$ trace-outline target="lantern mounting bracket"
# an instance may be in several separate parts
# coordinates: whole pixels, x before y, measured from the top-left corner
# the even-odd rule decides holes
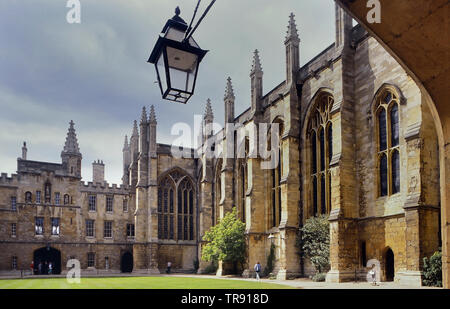
[[[191,28],[193,22],[197,12],[198,8],[200,4],[201,0],[198,0],[194,13],[189,26],[186,32],[185,37],[183,41],[188,41],[190,37],[191,37],[198,27],[215,2],[216,2],[216,0],[212,0],[202,15],[197,22],[194,28]]]

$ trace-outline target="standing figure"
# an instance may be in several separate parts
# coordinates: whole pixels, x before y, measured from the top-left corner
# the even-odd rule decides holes
[[[254,269],[256,273],[256,279],[259,280],[260,280],[261,265],[260,265],[259,261],[255,264]]]
[[[167,268],[166,273],[169,274],[170,274],[171,270],[172,263],[169,261],[167,264]]]

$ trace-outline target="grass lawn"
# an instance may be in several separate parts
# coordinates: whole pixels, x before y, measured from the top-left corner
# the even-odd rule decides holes
[[[25,279],[0,279],[0,289],[289,289],[290,286],[253,281],[235,280],[202,278],[174,277],[106,277],[104,278],[81,278],[81,284],[69,284],[65,278]]]

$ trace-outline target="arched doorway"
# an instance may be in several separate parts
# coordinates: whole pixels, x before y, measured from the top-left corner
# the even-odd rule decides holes
[[[133,255],[128,251],[122,255],[121,262],[121,272],[125,273],[129,273],[132,272],[133,268]]]
[[[61,274],[61,254],[59,250],[47,246],[34,251],[33,258],[35,270],[35,274],[49,274],[49,264],[52,263],[52,269],[51,274]]]
[[[386,281],[393,281],[394,279],[395,272],[394,263],[394,254],[393,252],[389,247],[385,255],[385,275]]]

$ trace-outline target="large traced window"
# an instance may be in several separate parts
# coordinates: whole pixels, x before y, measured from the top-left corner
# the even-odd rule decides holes
[[[216,168],[214,186],[214,206],[212,210],[212,224],[215,225],[219,222],[219,208],[220,202],[222,198],[222,181],[221,177],[222,171],[222,161],[220,158],[216,166]]]
[[[273,123],[278,125],[279,133],[277,137],[277,141],[273,144],[278,146],[276,150],[278,153],[278,163],[274,168],[270,170],[271,175],[270,179],[271,183],[271,191],[270,189],[271,197],[271,210],[270,223],[272,227],[279,226],[281,219],[282,206],[281,187],[282,165],[283,165],[282,154],[281,135],[283,131],[283,124],[280,120]],[[270,136],[269,141],[269,148],[271,151],[272,144],[271,140],[272,136]]]
[[[332,150],[333,144],[333,131],[330,112],[334,102],[333,97],[327,94],[322,94],[316,100],[308,124],[308,133],[307,137],[310,150],[309,159],[310,157],[310,177],[311,211],[313,215],[330,213],[331,208],[331,183],[330,164],[333,154]]]
[[[377,99],[376,109],[377,151],[379,188],[378,193],[379,196],[386,196],[400,192],[400,163],[399,140],[399,98],[392,90],[384,90]]]
[[[158,188],[158,239],[183,240],[194,240],[195,236],[194,223],[194,205],[195,201],[193,184],[189,178],[176,170],[163,178],[160,182]]]

